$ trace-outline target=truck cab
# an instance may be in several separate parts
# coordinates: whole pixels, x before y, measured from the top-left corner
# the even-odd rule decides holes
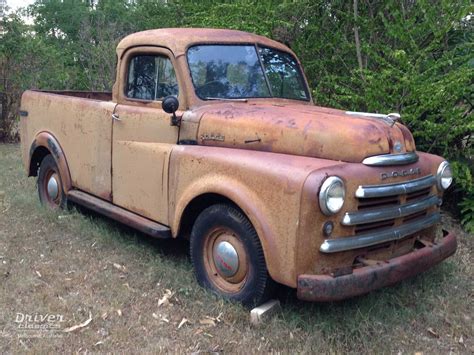
[[[225,297],[251,305],[259,304],[271,296],[277,283],[296,288],[299,299],[311,301],[333,301],[360,295],[422,272],[453,254],[456,249],[456,237],[440,228],[440,210],[443,192],[452,184],[450,165],[441,157],[417,151],[413,137],[397,113],[372,113],[344,111],[315,105],[300,63],[294,53],[282,44],[264,37],[240,31],[189,28],[149,30],[126,36],[117,47],[117,71],[112,93],[65,91],[27,91],[23,94],[20,113],[23,162],[28,176],[37,176],[40,201],[52,208],[63,207],[70,201],[87,207],[157,238],[188,238],[196,278],[200,284]]]

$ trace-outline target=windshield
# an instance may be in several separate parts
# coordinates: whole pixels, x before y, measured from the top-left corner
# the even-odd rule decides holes
[[[309,101],[308,91],[299,66],[295,58],[288,53],[267,47],[259,47],[252,45],[198,45],[190,48],[187,53],[187,57],[196,94],[202,99],[234,99],[257,98],[284,98]]]

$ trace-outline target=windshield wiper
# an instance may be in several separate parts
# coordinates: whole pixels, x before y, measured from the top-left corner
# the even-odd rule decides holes
[[[206,97],[205,100],[216,100],[229,101],[246,102],[249,100],[245,98],[224,98],[210,97]]]

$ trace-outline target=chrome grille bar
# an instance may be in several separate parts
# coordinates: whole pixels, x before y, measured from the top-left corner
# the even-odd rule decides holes
[[[391,228],[374,232],[359,235],[352,237],[343,237],[332,239],[325,239],[320,248],[320,251],[324,253],[332,253],[356,249],[370,246],[382,243],[401,239],[407,236],[427,228],[439,222],[441,218],[440,213],[435,213],[428,216],[410,223],[405,224],[395,228]]]
[[[440,200],[437,196],[429,196],[429,197],[410,203],[398,206],[384,208],[382,209],[375,209],[363,211],[345,213],[342,221],[342,225],[350,226],[387,220],[408,216],[415,213],[423,211],[432,206],[437,205]]]
[[[404,194],[415,192],[434,185],[436,182],[436,178],[432,175],[428,175],[428,176],[421,178],[401,183],[379,185],[359,186],[355,193],[356,197],[361,198],[368,198],[381,197]]]
[[[388,154],[373,156],[364,159],[362,162],[364,165],[373,166],[381,166],[400,165],[404,165],[417,162],[419,158],[416,152],[408,152],[410,153],[398,154]]]

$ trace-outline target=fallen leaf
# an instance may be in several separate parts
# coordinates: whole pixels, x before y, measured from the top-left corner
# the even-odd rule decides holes
[[[203,325],[216,326],[216,324],[214,320],[210,319],[203,319],[198,322]]]
[[[431,328],[427,328],[428,333],[433,336],[437,338],[440,336]]]
[[[120,271],[125,272],[126,272],[126,270],[125,266],[121,265],[117,263],[113,263],[113,266]]]
[[[166,306],[170,304],[170,303],[167,297],[164,296],[163,298],[158,301],[158,306],[164,305]]]
[[[180,329],[184,324],[188,322],[189,321],[185,318],[183,318],[179,324],[177,328],[178,329]]]
[[[85,321],[84,322],[77,325],[75,325],[71,327],[64,329],[63,332],[67,332],[66,333],[74,331],[78,329],[83,328],[89,325],[89,324],[92,320],[92,316],[90,312],[89,313],[89,318]]]
[[[158,301],[158,306],[165,305],[165,306],[170,304],[170,302],[169,300],[174,294],[171,290],[167,289],[166,288],[165,293],[162,298]]]
[[[104,312],[101,316],[102,319],[105,320],[106,320],[108,316],[107,312]]]

